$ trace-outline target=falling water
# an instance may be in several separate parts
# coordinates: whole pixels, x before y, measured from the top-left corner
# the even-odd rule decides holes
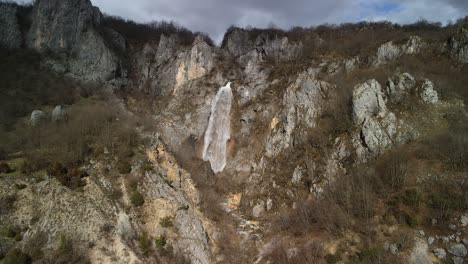
[[[231,82],[229,82],[226,86],[220,88],[213,102],[209,123],[204,137],[203,160],[210,161],[211,167],[215,173],[223,171],[226,164],[227,148],[227,142],[230,138],[230,115],[232,95],[232,91],[230,86]]]

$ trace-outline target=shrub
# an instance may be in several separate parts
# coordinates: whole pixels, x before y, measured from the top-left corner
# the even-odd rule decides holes
[[[402,200],[403,204],[416,208],[421,204],[422,198],[422,193],[415,189],[408,189],[410,190],[405,190],[401,200]]]
[[[61,164],[56,162],[49,166],[47,171],[50,175],[54,177],[63,185],[73,190],[75,190],[85,185],[85,181],[83,181],[84,176],[85,177],[89,175],[85,172],[76,168],[72,168],[68,169]]]
[[[7,253],[3,261],[4,264],[27,264],[32,263],[32,261],[31,257],[23,252],[19,249],[18,248],[14,248]]]
[[[17,198],[18,197],[14,194],[9,194],[11,195],[5,195],[1,197],[0,198],[0,214],[6,214],[10,212],[13,208],[15,202]]]
[[[168,216],[161,218],[159,222],[160,226],[164,228],[170,227],[174,226],[173,225],[172,217]]]
[[[143,254],[143,255],[147,256],[149,252],[150,248],[150,241],[146,232],[144,232],[139,236],[138,243],[139,247]]]
[[[7,226],[2,229],[2,235],[9,238],[13,238],[17,237],[18,234],[21,234],[21,230],[18,227],[14,226]]]
[[[428,201],[427,201],[429,205],[433,210],[434,215],[436,219],[441,220],[448,220],[454,211],[461,210],[459,211],[468,210],[468,182],[461,177],[461,179],[453,178],[439,178],[433,179],[427,187],[428,194],[430,193]]]
[[[138,207],[142,206],[143,205],[145,201],[143,196],[139,191],[135,190],[136,191],[133,191],[130,197],[130,200],[133,206]]]
[[[383,184],[384,188],[390,191],[398,191],[402,189],[408,176],[409,172],[409,165],[410,159],[409,155],[402,151],[397,150],[388,153],[378,161],[376,168],[381,179]]]
[[[127,41],[133,44],[142,45],[145,43],[153,41],[158,42],[162,34],[168,36],[174,34],[178,36],[182,45],[191,45],[195,37],[195,34],[189,30],[178,25],[173,22],[159,21],[161,22],[153,22],[145,24],[139,24],[133,21],[114,16],[110,16],[104,15],[102,26],[111,28],[115,30],[125,37]]]
[[[182,205],[178,207],[178,210],[188,210],[189,209],[189,205],[188,204],[186,205]]]
[[[117,167],[117,171],[121,174],[127,174],[131,172],[131,166],[129,162],[125,160],[120,160],[117,164],[116,169]]]
[[[370,248],[365,248],[358,252],[354,258],[354,260],[360,263],[370,263],[368,264],[375,263],[379,263],[381,262],[382,254],[384,253],[382,249],[375,247],[368,247]]]
[[[35,261],[40,259],[44,257],[44,255],[42,251],[42,247],[48,242],[48,236],[46,232],[38,232],[31,237],[25,242],[24,247],[24,252],[31,256],[31,258]]]
[[[18,184],[19,183],[15,183],[15,189],[20,190],[22,190],[26,188],[27,186],[27,185],[22,183]]]
[[[0,173],[5,173],[7,174],[13,172],[13,171],[10,167],[6,162],[0,161]]]
[[[82,254],[78,250],[74,245],[73,241],[63,234],[61,234],[59,238],[58,245],[54,253],[49,260],[49,262],[64,264],[69,263],[89,263],[89,260],[86,255]]]
[[[155,239],[155,243],[157,248],[160,250],[161,250],[166,246],[167,242],[166,237],[164,235],[160,235],[159,237]]]
[[[337,253],[338,254],[329,254],[325,256],[325,258],[326,262],[330,264],[334,264],[340,262],[342,260],[341,255]]]
[[[143,171],[146,172],[152,172],[153,170],[153,165],[152,163],[147,161],[147,163],[146,161],[143,165]]]
[[[418,221],[415,215],[411,214],[407,214],[406,222],[410,227],[414,228],[418,225]]]

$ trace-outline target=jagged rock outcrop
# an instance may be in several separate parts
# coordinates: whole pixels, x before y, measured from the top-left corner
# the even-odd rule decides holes
[[[18,21],[17,14],[17,8],[12,4],[4,3],[0,3],[0,47],[4,47],[12,49],[21,47],[23,40],[22,34],[20,28]]]
[[[247,65],[250,61],[255,60],[261,61],[267,58],[270,58],[274,60],[292,60],[297,58],[302,54],[303,46],[302,42],[294,43],[290,42],[287,37],[280,37],[276,35],[273,36],[267,33],[261,33],[254,38],[248,30],[235,28],[232,32],[229,32],[225,43],[223,47],[225,49],[242,65]]]
[[[450,57],[457,62],[465,64],[468,63],[468,21],[465,21],[463,25],[460,28],[455,36],[451,37],[448,43],[448,49]]]
[[[361,128],[359,134],[355,136],[353,142],[358,158],[365,160],[369,155],[374,156],[383,153],[388,147],[406,142],[415,137],[411,128],[400,120],[397,119],[394,113],[389,110],[386,105],[386,97],[379,83],[375,80],[371,80],[363,84],[358,85],[354,88],[352,101],[353,107],[353,118],[356,125]]]
[[[73,77],[87,81],[106,81],[120,76],[122,72],[118,58],[107,46],[103,37],[98,33],[97,29],[100,25],[102,15],[98,8],[92,6],[89,0],[70,1],[50,0],[39,0],[34,3],[34,8],[31,15],[32,19],[32,24],[28,34],[26,43],[28,47],[35,49],[41,52],[51,52],[62,57],[62,59],[49,64],[56,65],[55,68],[62,68]],[[55,64],[63,65],[61,67]]]
[[[411,74],[407,73],[403,73],[395,76],[391,79],[388,80],[387,85],[387,91],[389,99],[393,102],[399,102],[403,100],[412,91],[416,84],[416,80],[415,79]]]
[[[287,37],[283,37],[281,38],[276,36],[272,38],[269,34],[261,33],[257,38],[255,42],[256,48],[257,53],[261,55],[264,60],[267,56],[276,60],[290,60],[295,59],[300,56],[302,52],[303,46],[301,42],[297,43],[290,43]]]
[[[419,89],[419,96],[424,103],[430,104],[434,104],[438,103],[439,100],[437,91],[434,90],[434,86],[432,82],[430,81],[431,80],[425,79],[422,85]]]
[[[278,155],[282,150],[290,147],[293,142],[292,135],[296,127],[312,128],[316,126],[316,122],[318,117],[325,105],[324,105],[328,91],[332,87],[331,84],[319,80],[315,78],[315,73],[312,69],[299,75],[294,83],[288,87],[283,99],[284,110],[282,120],[279,126],[272,127],[272,134],[267,138],[266,147],[266,156],[271,157]]]
[[[178,68],[176,78],[176,82],[174,92],[175,93],[178,88],[184,84],[189,81],[200,78],[206,75],[213,69],[214,65],[214,55],[210,47],[201,36],[197,36],[194,41],[191,50],[181,58]]]
[[[417,86],[417,81],[411,74],[407,73],[397,74],[388,80],[386,90],[387,96],[391,102],[395,103],[399,103],[406,102],[409,97],[413,94],[417,95],[420,101],[427,104],[436,104],[439,100],[437,91],[434,88],[434,84],[430,80],[426,79],[421,80],[422,84],[419,86]]]
[[[384,97],[380,84],[374,79],[356,87],[353,92],[353,118],[355,123],[359,125],[363,123],[365,119],[371,116],[375,115],[379,113],[387,113],[386,103]]]
[[[236,28],[231,32],[230,32],[224,47],[227,51],[235,57],[238,57],[246,54],[251,51],[254,44],[255,43],[251,40],[249,32],[246,30]]]
[[[180,87],[191,81],[205,76],[214,68],[215,56],[214,48],[208,45],[202,36],[197,36],[190,48],[184,47],[179,45],[179,40],[176,35],[166,36],[162,35],[157,47],[152,43],[147,43],[142,50],[137,56],[135,63],[141,75],[138,81],[140,89],[147,90],[156,95],[164,95],[175,94]]]
[[[374,66],[379,66],[396,59],[401,56],[405,54],[414,54],[420,52],[424,45],[421,39],[417,36],[411,36],[407,42],[401,45],[396,44],[392,41],[385,43],[378,48],[376,55],[371,64]]]

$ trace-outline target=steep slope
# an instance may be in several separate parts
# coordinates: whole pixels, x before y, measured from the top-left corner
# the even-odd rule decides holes
[[[116,78],[121,77],[122,71],[119,59],[109,47],[102,36],[98,33],[102,17],[102,15],[98,8],[92,6],[90,0],[74,1],[46,1],[36,1],[31,15],[32,24],[28,34],[26,42],[28,47],[38,50],[40,52],[50,52],[56,56],[56,59],[50,60],[51,67],[61,73],[68,73],[74,77],[87,81],[107,81]]]
[[[298,29],[290,31],[230,28],[221,47],[213,46],[205,36],[200,34],[186,40],[182,34],[161,34],[143,43],[139,43],[103,26],[101,13],[88,0],[72,1],[38,0],[31,14],[32,24],[26,38],[27,46],[39,52],[42,66],[85,82],[97,81],[118,92],[108,94],[108,105],[115,105],[119,115],[106,115],[88,130],[89,135],[102,126],[104,147],[92,146],[92,151],[81,150],[89,156],[67,168],[51,163],[47,170],[7,170],[28,156],[21,152],[7,153],[0,182],[0,217],[5,235],[0,240],[0,251],[7,258],[14,258],[19,250],[37,261],[116,263],[440,263],[447,260],[462,264],[466,255],[468,190],[466,184],[468,133],[465,82],[468,75],[464,55],[466,48],[466,23],[457,23],[457,29],[426,26],[421,29],[384,24],[344,25],[336,28]],[[221,148],[227,158],[222,170],[214,169],[203,159],[206,134],[218,88],[232,82],[229,114],[230,138]],[[1,40],[12,48],[18,47],[10,37],[17,27],[9,8],[7,31],[2,23]],[[44,126],[28,127],[32,135],[40,135],[54,124],[44,119]],[[129,126],[135,133],[123,138],[113,132],[117,126]],[[331,35],[350,37],[349,45],[335,43]],[[83,123],[92,122],[96,112],[84,113]],[[364,36],[383,32],[389,34],[371,41]],[[89,102],[82,98],[70,107],[70,118],[74,108]],[[130,151],[118,151],[118,145],[129,145]],[[128,79],[122,64],[123,60],[128,68]]]

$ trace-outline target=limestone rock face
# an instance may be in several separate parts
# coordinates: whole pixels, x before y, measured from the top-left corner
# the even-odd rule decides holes
[[[468,22],[465,22],[463,26],[459,29],[458,33],[449,40],[448,45],[448,49],[450,57],[454,60],[464,64],[468,63]]]
[[[201,36],[198,36],[193,43],[192,48],[189,54],[181,65],[185,65],[186,69],[185,71],[186,75],[185,77],[185,81],[190,81],[202,77],[206,75],[213,69],[214,65],[214,56],[211,51],[211,47],[205,42]]]
[[[281,150],[289,148],[293,142],[292,135],[295,128],[301,126],[301,127],[312,128],[316,126],[316,121],[323,108],[326,97],[327,91],[331,88],[330,84],[316,79],[314,74],[306,71],[298,76],[294,84],[287,88],[287,90],[283,98],[284,112],[284,121],[272,131],[273,133],[267,138],[266,149],[266,155],[270,157],[278,155]]]
[[[397,133],[397,128],[398,124],[395,115],[390,112],[380,117],[370,117],[365,120],[361,132],[361,136],[366,146],[371,153],[382,153],[386,148],[392,144],[395,137]]]
[[[139,85],[140,89],[148,90],[155,95],[163,95],[176,94],[180,88],[189,82],[207,75],[214,68],[215,54],[213,50],[201,36],[197,36],[190,48],[180,46],[178,37],[176,35],[166,36],[162,35],[156,49],[154,44],[147,43],[138,56],[135,63],[142,74],[139,80]]]
[[[290,43],[287,37],[278,38],[276,36],[273,38],[266,34],[260,34],[256,40],[256,47],[257,53],[261,54],[264,58],[269,57],[278,60],[291,60],[297,58],[302,52],[303,47],[302,43]]]
[[[395,114],[387,109],[385,95],[382,90],[382,88],[378,82],[373,79],[363,84],[357,85],[354,89],[352,102],[353,108],[353,117],[355,125],[361,128],[359,135],[356,135],[353,141],[357,156],[361,159],[365,160],[367,156],[374,156],[382,153],[391,146],[403,143],[414,138],[416,136],[413,132],[410,126],[405,124],[396,118]]]
[[[398,102],[402,101],[405,97],[409,95],[409,94],[415,86],[416,85],[416,81],[414,77],[410,74],[408,73],[402,73],[404,74],[397,75],[392,79],[388,79],[387,91],[389,99],[393,102]]]
[[[48,0],[38,0],[35,3],[32,13],[32,24],[26,42],[27,46],[41,52],[45,52],[49,51],[61,55],[65,57],[62,63],[71,76],[86,81],[106,81],[115,77],[119,77],[119,63],[118,59],[106,45],[102,36],[98,33],[96,29],[100,24],[102,15],[98,8],[92,6],[91,2],[87,0],[70,1]]]
[[[425,79],[423,84],[422,85],[419,90],[419,96],[424,103],[431,104],[436,104],[439,100],[437,91],[434,90],[434,86],[432,82],[430,80],[426,79]]]
[[[75,57],[70,60],[69,66],[70,74],[78,79],[82,79],[96,81],[105,81],[113,78],[114,77],[120,77],[121,71],[117,57],[110,51],[104,43],[102,37],[94,31],[89,31],[82,35],[81,44],[76,49]]]
[[[49,50],[55,52],[69,51],[75,47],[80,42],[82,33],[87,31],[100,23],[100,18],[101,14],[97,8],[93,8],[89,0],[68,1],[48,0],[40,0],[35,2],[34,10],[32,15],[33,21],[27,41],[28,46],[40,50]]]
[[[157,67],[166,63],[177,53],[177,49],[179,48],[179,40],[177,36],[178,35],[172,35],[167,37],[164,35],[162,35],[155,56],[156,62]]]
[[[365,83],[355,87],[353,93],[353,119],[356,124],[362,124],[365,120],[367,118],[375,115],[381,113],[385,114],[387,112],[386,103],[382,89],[380,85],[376,80],[372,79]]]
[[[414,54],[420,52],[420,51],[424,45],[419,37],[415,36],[411,36],[407,42],[401,45],[397,45],[392,41],[382,44],[378,49],[375,57],[371,65],[377,66],[385,64],[398,58],[402,55],[407,54]]]
[[[12,49],[15,48],[20,48],[22,44],[23,39],[18,22],[17,15],[16,17],[17,9],[15,6],[10,4],[0,3],[0,46]]]
[[[229,52],[235,57],[238,57],[242,55],[246,54],[251,51],[254,44],[252,40],[250,38],[248,31],[241,29],[235,28],[230,34],[225,45],[225,49]]]
[[[268,57],[274,60],[292,60],[297,58],[302,54],[303,46],[302,42],[294,43],[290,42],[287,37],[272,36],[266,33],[262,33],[253,38],[248,30],[240,29],[234,29],[227,37],[226,42],[223,47],[225,49],[236,58],[239,63],[244,66],[248,65],[251,60],[262,61]]]

